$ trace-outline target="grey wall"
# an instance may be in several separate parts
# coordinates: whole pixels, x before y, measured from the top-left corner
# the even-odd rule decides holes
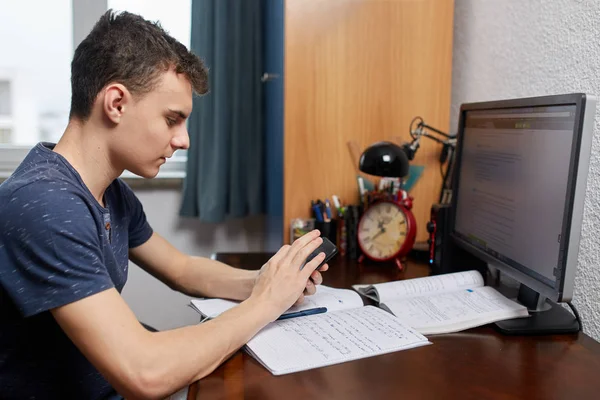
[[[232,220],[222,224],[209,224],[201,223],[196,220],[178,217],[182,191],[180,186],[164,188],[133,188],[142,203],[149,222],[155,231],[180,250],[188,254],[210,257],[213,252],[244,252],[263,251],[263,221],[260,217]],[[130,262],[129,279],[123,291],[123,297],[140,320],[162,330],[197,323],[199,319],[197,313],[187,306],[190,298],[171,289]]]
[[[451,111],[451,131],[455,132],[460,104],[464,102],[576,92],[584,92],[600,96],[600,3],[590,0],[512,0],[494,1],[472,0],[455,0],[452,94]],[[591,164],[589,172],[574,302],[584,321],[584,332],[600,341],[600,141],[598,136],[600,113],[597,109],[595,122]]]

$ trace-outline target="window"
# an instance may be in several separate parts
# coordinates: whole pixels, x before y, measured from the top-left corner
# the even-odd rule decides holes
[[[11,143],[12,133],[12,110],[11,112],[12,105],[10,91],[10,81],[6,80],[0,80],[0,144],[7,144]]]
[[[10,131],[9,140],[2,143],[18,145],[31,146],[42,140],[55,141],[59,138],[66,125],[70,104],[70,63],[72,56],[72,9],[71,0],[23,2],[4,0],[0,0],[0,55],[0,104],[1,129]],[[6,114],[10,115],[11,126],[7,127]],[[36,12],[30,12],[33,7]]]
[[[11,110],[10,81],[6,80],[0,82],[0,117],[10,117],[12,113]]]
[[[89,20],[96,22],[97,15],[87,15],[87,1],[77,0],[34,0],[27,2],[0,0],[0,55],[0,109],[0,178],[9,176],[31,147],[40,141],[56,142],[62,134],[68,122],[71,95],[70,84],[70,64],[73,52],[73,20],[77,17],[76,25],[89,24]],[[112,9],[137,13],[150,20],[159,20],[163,28],[189,48],[191,23],[191,0],[171,0],[167,2],[124,0],[109,0],[105,4]],[[161,170],[159,176],[174,177],[184,177],[185,171],[186,153],[179,151]],[[73,12],[73,2],[84,12]]]

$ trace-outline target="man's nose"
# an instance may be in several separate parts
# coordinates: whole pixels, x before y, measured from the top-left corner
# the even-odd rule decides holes
[[[178,149],[188,149],[189,147],[189,137],[187,129],[185,127],[179,131],[177,135],[173,138],[172,142],[173,146],[174,147]]]

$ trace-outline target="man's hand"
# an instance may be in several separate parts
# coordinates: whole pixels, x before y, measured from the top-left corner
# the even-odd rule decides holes
[[[326,256],[322,251],[301,269],[306,259],[322,242],[317,229],[297,239],[292,245],[284,245],[260,270],[250,297],[260,299],[269,306],[274,320],[295,303],[303,302],[304,294],[314,294],[316,290],[315,285],[322,283],[322,276],[316,269]],[[320,270],[323,271],[327,269],[328,265],[323,265]]]
[[[316,285],[319,285],[324,281],[320,272],[327,271],[329,267],[328,264],[325,264],[319,268],[311,273],[310,278],[307,282],[304,292],[301,294],[295,303],[295,305],[300,304],[304,301],[304,295],[312,295],[316,293]]]

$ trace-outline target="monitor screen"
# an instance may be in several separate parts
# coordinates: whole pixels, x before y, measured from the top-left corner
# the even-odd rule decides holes
[[[551,299],[560,302],[565,291],[571,297],[576,263],[593,124],[593,118],[585,124],[585,94],[509,100],[496,102],[463,104],[461,110],[453,193],[452,236],[457,243],[489,263],[493,263],[523,284]]]
[[[551,286],[556,282],[555,270],[558,260],[565,207],[571,150],[575,120],[575,105],[520,108],[497,110],[466,111],[458,196],[455,233],[504,262],[527,273]]]

